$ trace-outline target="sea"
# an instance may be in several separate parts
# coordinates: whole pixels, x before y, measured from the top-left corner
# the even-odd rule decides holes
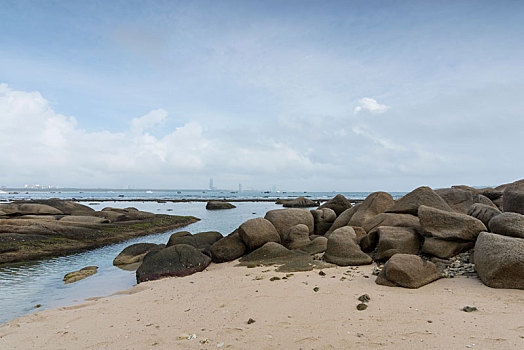
[[[312,199],[324,201],[336,196],[337,192],[290,192],[203,190],[100,190],[78,189],[44,190],[12,189],[1,188],[0,197],[0,204],[17,200],[57,198],[77,201],[98,211],[106,207],[122,208],[131,207],[159,214],[186,215],[198,217],[200,221],[176,230],[135,238],[98,248],[74,254],[19,263],[0,264],[0,324],[17,317],[41,310],[73,305],[95,297],[109,296],[116,292],[128,289],[136,284],[135,272],[121,269],[113,266],[112,261],[125,247],[135,243],[166,243],[172,233],[183,230],[195,233],[206,231],[217,231],[224,235],[231,233],[246,220],[257,217],[263,217],[268,210],[283,208],[271,200],[295,198],[301,196]],[[87,266],[98,266],[98,273],[81,281],[65,285],[62,279],[65,274]],[[205,210],[206,200],[225,199],[234,203],[237,208],[226,210]],[[351,200],[362,200],[368,196],[370,192],[339,192]],[[406,193],[397,192],[391,193],[397,199]]]

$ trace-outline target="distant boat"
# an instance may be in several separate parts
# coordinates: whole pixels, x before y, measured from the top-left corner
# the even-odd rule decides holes
[[[153,192],[149,190],[147,191],[145,192],[147,193],[153,193]]]

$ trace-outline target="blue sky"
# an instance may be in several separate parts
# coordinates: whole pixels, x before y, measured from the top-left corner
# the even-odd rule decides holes
[[[524,142],[524,2],[514,1],[169,1],[4,1],[0,1],[0,86],[0,148],[11,150],[0,155],[0,185],[14,186],[41,183],[64,186],[174,188],[204,188],[212,176],[217,186],[268,189],[344,191],[375,190],[408,190],[420,185],[440,187],[456,184],[487,185],[507,182],[524,177],[522,158]]]

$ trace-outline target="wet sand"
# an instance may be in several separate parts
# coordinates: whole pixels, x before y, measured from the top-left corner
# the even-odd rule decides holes
[[[492,289],[483,285],[476,277],[461,277],[440,280],[416,290],[375,285],[371,272],[374,265],[359,267],[339,267],[324,269],[326,276],[319,275],[318,271],[298,272],[282,280],[287,274],[274,272],[275,267],[248,268],[235,266],[237,262],[210,265],[206,271],[182,278],[171,278],[144,283],[111,297],[95,298],[78,305],[39,312],[16,319],[0,326],[0,349],[273,349],[513,349],[524,348],[524,291],[518,290]],[[357,311],[358,297],[366,292],[371,299],[366,310]],[[468,313],[461,310],[465,305],[478,307],[478,311]],[[274,275],[282,279],[270,281]],[[247,324],[250,317],[256,322]]]

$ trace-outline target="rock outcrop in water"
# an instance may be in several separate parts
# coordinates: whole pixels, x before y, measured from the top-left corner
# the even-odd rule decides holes
[[[49,256],[65,254],[97,247],[135,237],[149,234],[162,232],[196,222],[197,218],[184,216],[160,215],[129,208],[124,209],[106,208],[101,211],[96,211],[86,206],[70,201],[55,199],[48,200],[20,201],[0,205],[0,263],[29,260]]]

